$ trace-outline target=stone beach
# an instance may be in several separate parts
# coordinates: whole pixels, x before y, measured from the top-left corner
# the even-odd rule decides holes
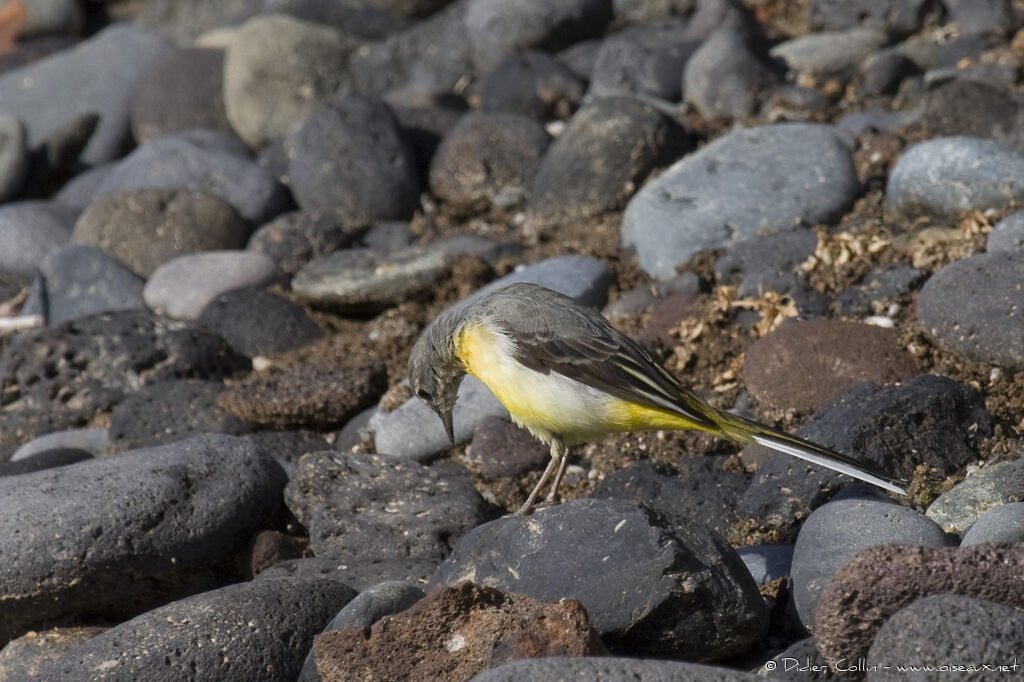
[[[905,666],[931,666],[921,679],[1004,679],[1024,668],[1024,10],[1014,0],[12,0],[0,3],[0,682],[466,680],[683,681],[905,679]],[[799,459],[695,432],[628,433],[573,447],[558,504],[514,517],[549,456],[481,382],[467,377],[454,412],[454,447],[434,413],[411,394],[405,363],[421,330],[442,311],[517,281],[540,284],[602,311],[710,404],[793,432],[905,480],[906,496],[891,494]]]

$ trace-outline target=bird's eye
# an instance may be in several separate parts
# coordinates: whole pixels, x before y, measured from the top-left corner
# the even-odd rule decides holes
[[[433,398],[432,394],[428,391],[420,387],[416,392],[417,397],[424,401],[431,402]]]

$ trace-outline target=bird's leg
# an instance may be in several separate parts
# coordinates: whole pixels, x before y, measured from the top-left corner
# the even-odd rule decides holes
[[[564,476],[568,460],[566,446],[560,440],[556,439],[552,444],[552,460],[554,462],[556,446],[559,452],[558,456],[559,464],[555,476],[548,494],[545,499],[545,505],[553,504],[555,496]]]
[[[551,458],[540,479],[524,503],[513,515],[520,516],[529,515],[540,492],[557,466],[561,471],[561,462],[564,458],[565,449],[557,438],[551,442]]]

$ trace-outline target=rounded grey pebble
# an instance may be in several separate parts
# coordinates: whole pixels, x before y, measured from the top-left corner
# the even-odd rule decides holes
[[[224,292],[243,287],[263,287],[277,279],[278,273],[272,261],[264,255],[250,251],[236,250],[232,251],[212,251],[180,256],[169,261],[156,268],[148,280],[143,290],[143,297],[147,305],[155,311],[178,319],[195,320],[199,318],[204,308]]]
[[[677,18],[666,18],[651,23],[627,27],[602,40],[595,57],[588,95],[595,97],[633,97],[672,101],[680,100],[684,66],[701,43],[700,39],[692,35],[687,23]]]
[[[39,266],[50,251],[66,243],[71,235],[71,226],[67,210],[55,203],[43,201],[23,201],[10,203],[0,206],[0,243],[3,247],[0,251],[0,273],[3,277],[27,283],[34,277]]]
[[[683,74],[683,93],[685,101],[694,106],[704,119],[725,118],[744,118],[754,114],[764,99],[764,94],[780,81],[778,73],[765,63],[749,48],[742,32],[732,27],[725,27],[716,31],[704,41],[687,62]]]
[[[793,557],[795,549],[793,545],[757,545],[736,548],[737,553],[741,558],[757,584],[762,585],[790,575]]]
[[[1024,210],[1012,214],[999,221],[992,229],[987,238],[987,249],[989,253],[1002,251],[1024,253]]]
[[[876,30],[861,28],[855,28],[845,31],[812,33],[787,40],[773,47],[770,52],[771,57],[783,60],[791,71],[822,77],[845,77],[844,81],[852,78],[854,71],[861,61],[886,44],[886,35]]]
[[[916,511],[885,501],[855,497],[831,502],[816,509],[804,522],[797,537],[792,563],[792,586],[794,602],[801,621],[807,627],[813,626],[815,610],[822,592],[835,572],[859,551],[876,545],[895,542],[934,547],[954,546],[955,542],[935,523]]]
[[[241,583],[206,592],[162,606],[108,630],[66,653],[42,673],[42,679],[69,680],[95,679],[92,675],[98,669],[104,670],[103,679],[112,682],[134,682],[138,680],[217,680],[221,682],[273,682],[297,677],[314,637],[333,613],[355,596],[354,589],[329,578],[274,578]]]
[[[118,190],[141,188],[183,188],[209,191],[227,201],[251,224],[263,224],[290,207],[290,198],[286,189],[271,173],[253,161],[244,145],[231,135],[207,129],[194,129],[152,140],[140,146],[121,160],[106,176],[96,191],[97,198]]]
[[[124,310],[140,310],[146,308],[142,296],[144,281],[125,266],[96,247],[91,246],[65,245],[50,252],[40,266],[40,272],[45,308],[44,320],[52,326],[93,314]]]
[[[974,360],[1013,369],[1024,367],[1024,289],[1020,286],[1024,263],[1024,251],[978,254],[949,264],[927,280],[919,293],[916,310],[917,316],[930,337],[943,349]]]
[[[36,146],[69,120],[85,114],[99,114],[99,124],[82,154],[81,161],[89,166],[119,158],[131,144],[128,107],[131,94],[140,75],[147,67],[172,49],[171,44],[163,38],[128,23],[120,22],[111,25],[71,48],[0,75],[0,100],[5,111],[23,121],[27,129],[30,147]]]
[[[961,546],[976,544],[984,542],[1007,543],[1017,543],[1024,542],[1024,502],[1013,502],[994,507],[983,514],[974,522],[962,537]]]
[[[971,137],[946,137],[928,140],[913,145],[901,156],[890,172],[886,189],[886,202],[891,209],[910,216],[924,214],[955,219],[963,211],[999,209],[1024,201],[1024,154],[993,140]]]
[[[640,267],[659,280],[674,277],[676,266],[686,263],[699,251],[724,248],[760,233],[790,230],[798,219],[810,225],[835,219],[860,192],[860,184],[849,151],[832,126],[793,123],[734,130],[679,161],[644,186],[625,207],[621,230],[623,246],[636,249]]]

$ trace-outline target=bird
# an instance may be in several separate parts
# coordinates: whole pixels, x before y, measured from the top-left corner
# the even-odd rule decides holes
[[[536,485],[515,515],[530,514],[546,482],[554,476],[544,505],[553,504],[566,469],[568,445],[600,439],[608,433],[661,430],[700,430],[740,444],[755,443],[818,464],[898,494],[906,494],[900,480],[845,455],[799,437],[706,404],[640,344],[618,330],[598,312],[561,293],[535,284],[515,283],[447,308],[426,327],[412,348],[409,359],[409,381],[414,395],[439,415],[449,439],[454,446],[453,411],[461,381],[469,373],[484,383],[507,409],[512,420],[550,447],[550,460]]]

